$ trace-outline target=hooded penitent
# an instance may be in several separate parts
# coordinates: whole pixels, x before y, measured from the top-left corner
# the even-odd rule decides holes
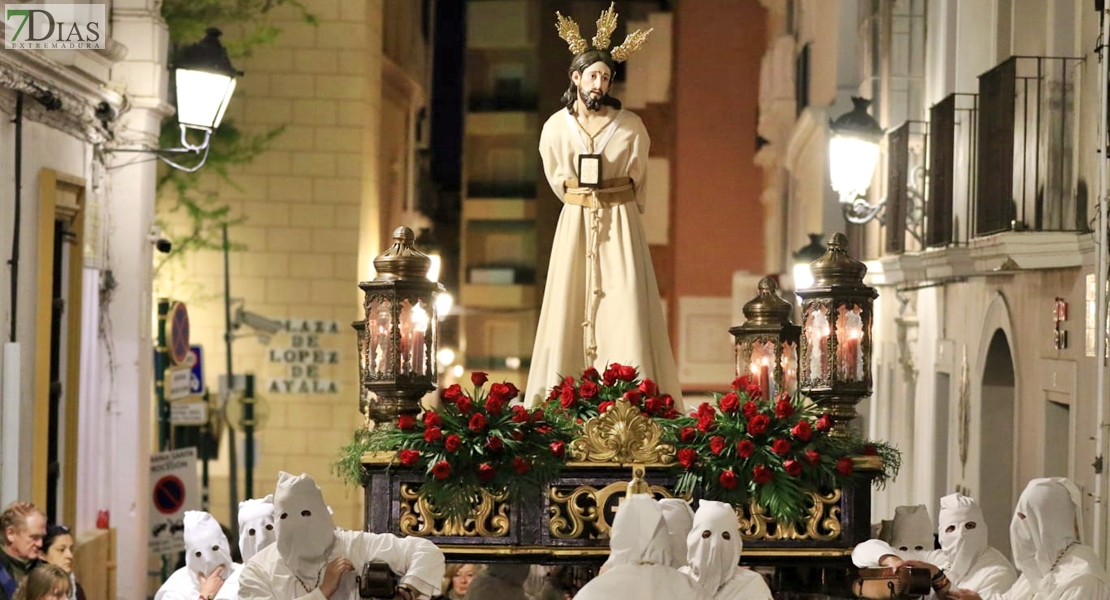
[[[614,567],[626,564],[655,564],[670,565],[672,561],[669,534],[661,507],[650,495],[636,494],[628,497],[621,504],[614,519],[611,533],[609,566]]]
[[[925,505],[918,505],[914,506],[900,506],[895,509],[895,516],[892,531],[892,540],[890,545],[894,548],[904,552],[927,552],[934,549],[933,534],[933,527]]]
[[[687,562],[687,537],[693,526],[694,512],[687,501],[677,498],[667,498],[658,500],[663,513],[663,518],[668,530],[671,548],[672,567],[677,568],[684,566]]]
[[[692,528],[687,538],[687,546],[688,566],[683,569],[712,595],[730,579],[739,562],[743,545],[739,533],[735,510],[729,504],[713,501],[701,500],[693,521]]]
[[[977,502],[972,498],[958,494],[951,494],[941,498],[938,516],[938,537],[942,551],[947,558],[949,575],[958,582],[967,576],[978,559],[988,549],[988,530],[982,511]]]
[[[199,581],[200,576],[210,576],[218,566],[224,566],[223,577],[228,578],[232,572],[233,566],[229,544],[219,523],[209,513],[200,511],[185,511],[184,516],[184,536],[186,568],[194,580]]]
[[[1078,501],[1078,491],[1069,480],[1058,478],[1032,479],[1018,500],[1010,529],[1012,552],[1015,565],[1030,581],[1035,583],[1045,576],[1067,549],[1079,542]]]
[[[260,550],[276,540],[276,536],[274,524],[274,512],[273,495],[271,494],[259,499],[249,499],[239,503],[238,518],[240,536],[239,541],[240,549],[244,563]]]
[[[321,492],[314,479],[306,474],[295,476],[281,471],[274,496],[274,513],[277,551],[285,563],[301,581],[318,582],[327,563],[330,547],[335,543],[335,524]]]

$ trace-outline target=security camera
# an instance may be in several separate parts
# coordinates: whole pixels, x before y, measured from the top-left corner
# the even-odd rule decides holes
[[[272,336],[276,334],[284,328],[284,324],[280,321],[274,320],[249,311],[245,311],[241,306],[237,310],[235,320],[237,324],[245,324],[263,336]]]
[[[160,252],[164,254],[170,253],[172,249],[172,242],[168,238],[164,236],[160,227],[156,225],[151,227],[151,229],[148,235],[148,241]]]

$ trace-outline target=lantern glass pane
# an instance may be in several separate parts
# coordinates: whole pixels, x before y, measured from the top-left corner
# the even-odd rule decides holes
[[[749,362],[749,368],[752,381],[758,384],[763,398],[768,399],[773,398],[777,391],[773,376],[776,361],[775,352],[775,341],[756,340],[753,344]]]
[[[369,359],[369,336],[364,326],[363,328],[357,329],[357,345],[359,365],[359,378],[360,386],[366,380],[367,370],[369,366],[368,357]]]
[[[797,343],[790,341],[784,341],[782,344],[782,352],[780,358],[780,365],[782,370],[783,382],[783,391],[793,396],[797,390]]]
[[[424,300],[420,299],[413,303],[406,299],[402,303],[401,328],[402,350],[402,372],[422,376],[432,373],[428,362],[434,357],[429,344],[433,340],[430,329],[433,315]]]
[[[804,333],[809,350],[807,364],[802,365],[805,371],[807,381],[826,381],[829,370],[828,341],[831,331],[827,310],[824,306],[814,305],[811,310],[805,317]]]
[[[879,144],[874,142],[854,137],[835,136],[830,140],[829,157],[829,172],[833,189],[840,195],[853,198],[864,195],[871,183],[880,152]]]
[[[235,79],[226,75],[209,72],[184,69],[177,69],[175,74],[177,107],[177,116],[180,124],[207,129],[215,129],[221,121],[235,87]]]
[[[392,303],[388,299],[380,297],[368,299],[367,306],[367,320],[366,325],[369,345],[368,352],[368,366],[367,373],[372,378],[393,373],[391,368],[393,347],[392,342],[393,323],[392,318]]]
[[[863,380],[863,373],[864,363],[862,353],[862,341],[864,330],[864,325],[862,315],[862,309],[857,303],[838,307],[838,313],[836,325],[837,375],[839,380],[847,382],[858,382]]]

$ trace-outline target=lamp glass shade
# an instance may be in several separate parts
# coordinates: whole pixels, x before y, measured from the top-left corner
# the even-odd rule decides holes
[[[836,134],[830,139],[829,158],[830,179],[833,189],[841,196],[853,199],[864,194],[870,185],[880,154],[880,147],[878,142],[858,137]]]
[[[183,125],[202,129],[213,130],[219,126],[236,86],[236,79],[229,75],[207,71],[177,68],[175,74],[178,122]]]
[[[393,343],[392,336],[393,324],[391,314],[391,304],[389,300],[382,298],[374,298],[366,305],[366,333],[368,345],[366,352],[366,377],[371,378],[378,376],[393,376],[397,371],[392,367]]]

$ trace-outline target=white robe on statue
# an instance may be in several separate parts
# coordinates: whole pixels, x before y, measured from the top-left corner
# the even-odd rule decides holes
[[[185,511],[184,518],[185,566],[173,573],[163,584],[154,596],[154,600],[197,600],[200,595],[200,574],[207,576],[211,575],[217,567],[223,566],[222,576],[225,581],[215,596],[216,600],[238,600],[238,581],[242,566],[232,561],[229,543],[219,523],[209,513],[200,511]]]
[[[618,507],[611,530],[609,568],[586,584],[575,596],[574,600],[611,600],[619,598],[642,600],[710,600],[710,596],[693,581],[669,565],[672,561],[669,534],[660,506],[649,494],[635,494],[627,497]]]
[[[556,196],[563,201],[566,181],[577,180],[577,157],[584,152],[602,155],[601,178],[631,177],[635,201],[592,208],[567,203],[563,205],[554,238],[545,289],[524,400],[528,406],[542,402],[562,376],[579,377],[585,368],[592,365],[600,371],[613,362],[638,368],[641,377],[653,379],[662,393],[670,394],[675,399],[675,409],[682,413],[681,389],[647,242],[640,216],[646,205],[646,176],[650,140],[641,118],[631,111],[610,109],[614,119],[593,138],[586,134],[573,115],[563,108],[551,116],[543,126],[539,147],[547,179]],[[587,257],[590,246],[597,246],[596,261]],[[601,293],[590,301],[590,289],[601,289]],[[587,353],[597,352],[593,361],[587,360]]]
[[[398,582],[416,589],[422,599],[439,593],[445,569],[444,555],[432,542],[421,538],[338,530],[314,480],[306,475],[294,476],[281,471],[274,497],[275,512],[276,542],[260,550],[243,568],[240,579],[239,598],[243,600],[327,600],[319,588],[326,565],[336,558],[346,558],[354,564],[355,572],[345,573],[330,600],[359,600],[356,577],[367,561],[385,562],[398,577]]]
[[[1064,478],[1043,478],[1030,481],[1017,503],[1010,528],[1012,552],[1015,564],[1022,573],[1011,589],[1000,595],[982,595],[984,600],[1110,600],[1110,578],[1093,550],[1076,536],[1076,531],[1082,531],[1080,493],[1072,482]]]
[[[764,578],[752,570],[739,566],[743,543],[739,533],[736,512],[730,504],[701,499],[687,541],[687,565],[680,569],[716,600],[772,600],[772,594]]]

